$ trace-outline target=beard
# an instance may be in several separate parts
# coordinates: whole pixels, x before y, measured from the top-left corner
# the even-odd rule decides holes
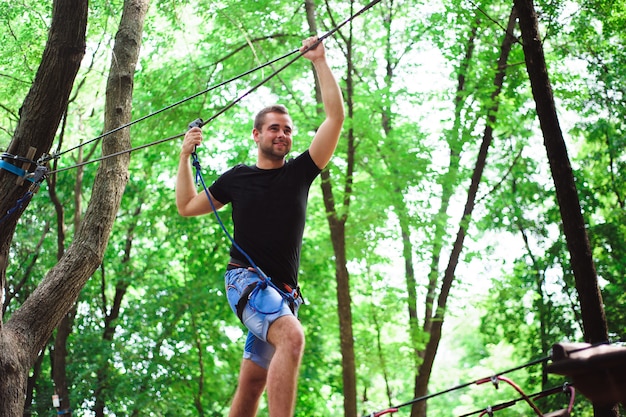
[[[277,146],[277,144],[273,142],[268,144],[264,144],[263,142],[259,142],[259,149],[264,156],[273,160],[280,160],[284,159],[286,155],[291,151],[291,145],[287,142],[277,142],[283,144],[283,146]]]

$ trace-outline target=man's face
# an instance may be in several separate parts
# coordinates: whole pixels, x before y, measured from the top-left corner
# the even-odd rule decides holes
[[[267,113],[261,130],[253,129],[253,136],[261,153],[268,158],[276,160],[281,160],[290,152],[292,145],[292,136],[293,126],[291,118],[288,115],[279,113]]]

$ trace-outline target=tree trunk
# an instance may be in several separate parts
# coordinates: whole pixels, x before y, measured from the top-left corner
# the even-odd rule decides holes
[[[91,199],[86,214],[73,242],[55,267],[51,269],[37,288],[0,331],[0,414],[4,417],[16,417],[22,415],[26,377],[39,352],[50,337],[54,329],[75,303],[83,286],[101,262],[128,178],[129,154],[124,152],[130,149],[130,136],[127,128],[108,136],[103,143],[103,155],[120,154],[103,160],[96,175]],[[148,0],[130,0],[126,2],[114,49],[114,57],[109,76],[105,117],[106,131],[131,121],[131,104],[134,73],[141,41],[143,20],[148,7]],[[67,12],[68,18],[77,15],[84,19],[64,20],[55,24],[73,33],[77,32],[76,26],[81,24],[85,29],[87,2],[55,2],[55,16],[52,27],[60,16],[58,3],[72,10]],[[37,103],[39,107],[63,107],[66,102],[58,93],[43,97],[48,99]],[[25,115],[40,112],[27,97],[17,132],[25,130]],[[52,80],[51,89],[58,89],[59,78],[48,76],[38,88],[45,90],[46,82]],[[48,122],[46,128],[55,127],[45,136],[53,139],[57,124]],[[58,37],[51,28],[50,43],[54,44]],[[49,70],[45,52],[41,67]],[[82,37],[76,35],[70,40],[81,39],[84,53],[84,31]],[[19,150],[19,142],[12,147],[13,153]],[[50,150],[50,141],[45,149],[41,148],[38,152]],[[3,240],[3,246],[2,250],[8,250],[8,244]],[[61,69],[62,77],[67,77],[67,70]],[[67,91],[71,90],[71,79]],[[39,90],[34,86],[31,92]]]
[[[608,328],[604,311],[593,258],[568,153],[559,123],[538,28],[538,21],[532,0],[515,0],[515,5],[519,12],[519,20],[523,42],[525,59],[540,124],[549,161],[563,224],[563,229],[571,259],[571,265],[574,275],[581,311],[585,341],[594,344],[608,341]],[[595,416],[615,416],[619,414],[616,406],[601,407],[594,405]]]
[[[65,110],[74,81],[84,55],[86,46],[85,36],[87,22],[88,4],[87,0],[78,0],[66,1],[54,0],[53,5],[52,19],[47,43],[43,53],[41,62],[33,84],[20,109],[20,118],[14,135],[6,153],[19,157],[26,157],[30,147],[36,150],[31,160],[36,160],[44,154],[48,153],[54,140],[55,134]],[[19,206],[17,202],[25,196],[31,183],[25,180],[21,186],[16,186],[16,175],[0,169],[0,211],[4,219],[0,224],[0,290],[4,291],[6,284],[6,264],[10,247],[17,221],[28,204],[28,198]],[[4,214],[13,208],[17,209],[9,216],[4,218]]]
[[[558,119],[537,26],[537,18],[532,1],[515,0],[520,12],[520,25],[522,33],[526,63],[536,105],[538,115],[550,164],[563,223],[563,228],[571,258],[572,267],[580,300],[585,340],[591,344],[608,341],[608,332],[602,304],[602,300],[597,281],[597,277],[571,166]]]
[[[73,330],[74,319],[76,314],[77,307],[75,303],[70,310],[63,318],[57,329],[52,348],[50,350],[50,358],[54,388],[54,393],[59,399],[59,407],[57,407],[57,415],[71,415],[70,393],[69,388],[70,384],[67,373],[67,342]],[[57,192],[57,178],[53,177],[47,183],[50,198],[54,205],[57,219],[57,261],[61,259],[65,251],[66,242],[65,223],[65,209]],[[82,192],[82,182],[84,167],[80,166],[77,170],[76,180],[74,186],[74,231],[80,227]],[[78,162],[83,162],[82,155],[82,148],[78,148]],[[62,143],[62,135],[58,144]]]
[[[149,0],[124,0],[124,7],[112,55],[111,64],[107,86],[107,99],[105,117],[105,131],[110,131],[131,121],[133,81],[135,69],[139,54],[145,17],[149,4]],[[113,304],[105,318],[103,340],[108,341],[112,340],[115,329],[114,323],[118,316],[121,306],[121,302],[128,286],[126,282],[120,281],[117,285]],[[103,363],[102,368],[98,370],[98,385],[95,391],[96,403],[94,410],[96,416],[103,415],[106,398],[102,396],[103,385],[103,376],[108,374],[107,365]],[[126,257],[130,257],[130,247],[132,243],[132,229],[128,235]],[[128,129],[123,129],[123,136],[129,137]],[[127,149],[130,149],[130,141],[127,141]],[[104,148],[109,139],[105,139]],[[124,185],[127,180],[127,174],[124,180]],[[106,309],[106,304],[102,307]]]
[[[333,201],[331,181],[327,170],[323,170],[322,175],[322,188],[335,258],[335,270],[337,285],[337,295],[339,322],[340,345],[342,357],[342,369],[344,404],[344,417],[357,417],[356,369],[354,347],[354,340],[352,323],[350,285],[349,274],[347,268],[345,237],[345,221],[338,217]]]
[[[16,156],[26,156],[30,147],[36,149],[31,159],[35,160],[50,150],[55,134],[65,110],[68,99],[86,47],[85,37],[89,2],[85,0],[63,1],[55,0],[53,4],[52,20],[49,32],[49,36],[35,80],[20,110],[20,119],[7,152]],[[30,302],[28,307],[16,312],[7,324],[3,325],[4,318],[0,315],[0,415],[7,417],[23,416],[28,371],[35,363],[41,350],[50,336],[56,323],[50,327],[43,324],[49,313],[45,308],[41,309],[37,302]],[[0,222],[0,300],[6,289],[6,270],[9,250],[17,222],[28,201],[21,206],[16,204],[29,190],[30,183],[26,181],[20,186],[16,186],[16,176],[0,169],[0,213],[5,213],[17,206],[17,210]],[[43,301],[49,309],[54,309],[56,305],[49,299]]]
[[[106,295],[107,285],[104,270],[103,273],[101,289],[102,307],[104,318],[102,339],[105,346],[111,346],[117,327],[117,323],[122,310],[122,301],[130,285],[130,281],[124,278],[117,281],[113,301],[109,309]],[[94,407],[95,417],[104,417],[107,397],[109,396],[109,390],[108,383],[110,376],[111,363],[113,354],[107,348],[103,355],[103,360],[96,372],[97,385],[94,389],[95,404]],[[140,200],[132,215],[134,221],[129,226],[127,231],[124,252],[121,263],[124,267],[122,277],[132,277],[131,253],[133,245],[134,231],[141,214],[142,204]]]
[[[345,227],[352,188],[352,175],[354,168],[354,137],[352,127],[348,134],[348,141],[346,183],[344,187],[344,197],[342,210],[337,210],[336,203],[334,199],[331,180],[328,168],[321,173],[323,199],[327,216],[335,258],[340,341],[342,360],[343,394],[344,402],[344,417],[357,417],[357,407],[356,370],[351,308],[350,279],[347,267],[345,233]],[[346,97],[349,118],[352,118],[352,63],[348,52],[348,67],[346,79],[347,88]],[[315,18],[315,6],[313,0],[305,0],[307,19],[311,33],[317,33]],[[320,90],[316,79],[316,97],[318,103],[322,103]],[[351,46],[347,45],[347,50],[350,51]],[[350,28],[350,36],[348,43],[351,39],[351,25]]]
[[[33,397],[34,393],[37,389],[38,385],[37,381],[38,381],[41,375],[41,370],[45,353],[43,349],[32,368],[31,376],[29,374],[27,385],[25,400],[25,404],[24,408],[23,417],[29,417],[33,415],[34,410],[32,409]]]
[[[464,211],[457,234],[441,285],[437,305],[430,320],[430,335],[416,379],[415,390],[415,399],[425,396],[428,391],[428,385],[433,365],[441,337],[448,297],[455,277],[455,271],[458,264],[464,240],[473,210],[478,189],[486,163],[488,150],[493,138],[493,127],[495,123],[495,116],[498,110],[498,100],[502,87],[509,54],[514,40],[511,34],[515,25],[516,17],[515,7],[510,14],[506,33],[501,46],[501,52],[498,61],[498,70],[494,79],[494,91],[491,96],[492,105],[487,112],[488,116],[483,139],[472,176]],[[415,402],[411,412],[411,417],[425,417],[427,405],[425,401]]]
[[[66,371],[67,359],[67,341],[72,332],[74,319],[76,312],[76,305],[75,303],[69,311],[63,318],[57,329],[57,333],[54,339],[54,347],[50,353],[52,366],[52,376],[55,388],[55,394],[59,396],[59,406],[57,411],[57,415],[72,416],[69,394],[69,384]]]
[[[461,124],[461,115],[464,103],[466,78],[466,74],[472,59],[475,46],[475,38],[480,22],[476,21],[470,32],[466,46],[465,55],[461,63],[457,79],[457,88],[454,103],[455,113],[453,129],[447,134],[446,138],[449,148],[449,158],[447,172],[441,180],[441,193],[440,206],[437,213],[434,217],[431,241],[431,258],[427,289],[424,306],[424,319],[422,330],[432,339],[431,331],[435,313],[435,301],[439,284],[439,267],[448,218],[448,212],[450,201],[453,196],[459,172],[460,156],[463,140],[463,128]],[[425,368],[421,368],[426,354],[426,346],[415,353],[415,361],[414,392],[415,398],[422,397],[426,391],[431,369],[425,374]],[[426,415],[426,404],[415,404],[412,411],[413,415]],[[412,334],[416,334],[418,330],[416,320],[410,320]],[[418,309],[415,304],[413,310]],[[410,319],[412,319],[410,310]]]
[[[452,130],[448,133],[446,138],[449,148],[449,159],[447,171],[441,181],[441,195],[440,206],[434,218],[431,249],[431,259],[425,305],[423,331],[430,332],[432,318],[435,314],[434,309],[439,279],[439,267],[448,218],[448,209],[456,186],[459,173],[459,167],[463,142],[462,112],[466,93],[466,74],[470,65],[475,47],[475,39],[480,22],[476,21],[471,29],[469,38],[466,44],[465,56],[461,62],[457,79],[457,87],[454,102],[454,124]],[[423,350],[418,356],[423,357]]]

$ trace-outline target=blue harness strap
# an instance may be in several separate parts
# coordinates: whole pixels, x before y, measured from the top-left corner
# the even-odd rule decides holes
[[[12,173],[29,181],[34,183],[35,181],[34,177],[27,176],[27,172],[24,170],[12,164],[1,159],[0,160],[0,169],[3,169]]]

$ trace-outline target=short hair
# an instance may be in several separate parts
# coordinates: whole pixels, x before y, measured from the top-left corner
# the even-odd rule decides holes
[[[264,108],[258,112],[255,118],[254,123],[254,128],[261,131],[267,115],[269,113],[277,113],[286,115],[290,116],[287,109],[284,105],[276,104],[275,105],[271,105]]]

